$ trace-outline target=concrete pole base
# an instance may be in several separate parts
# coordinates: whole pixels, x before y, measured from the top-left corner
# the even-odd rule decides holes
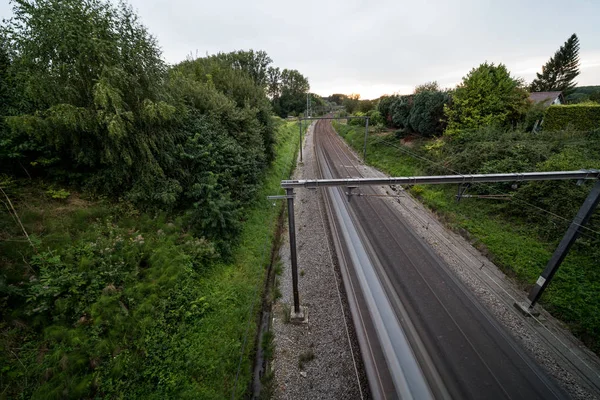
[[[293,307],[290,313],[290,322],[296,324],[304,324],[308,323],[308,311],[307,307],[303,306],[300,306],[300,311],[299,313],[295,313],[293,309]]]
[[[529,308],[530,304],[526,302],[515,302],[514,304],[515,308],[521,312],[521,313],[527,317],[532,317],[530,316],[538,317],[541,313],[534,308]]]

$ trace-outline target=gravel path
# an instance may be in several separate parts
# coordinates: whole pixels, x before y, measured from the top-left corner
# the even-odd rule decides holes
[[[336,265],[332,246],[329,241],[328,225],[321,194],[306,190],[297,190],[295,202],[300,303],[308,309],[308,324],[291,324],[287,316],[293,305],[288,231],[284,232],[280,253],[283,269],[282,275],[277,278],[282,297],[273,307],[272,329],[274,334],[275,355],[272,365],[275,385],[274,399],[355,399],[368,398],[368,387],[362,369],[362,363],[346,302],[340,275]],[[316,178],[316,164],[313,149],[313,123],[306,134],[304,148],[304,164],[298,164],[293,179]]]

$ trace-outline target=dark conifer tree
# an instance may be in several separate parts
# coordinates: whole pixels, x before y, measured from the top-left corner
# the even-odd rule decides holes
[[[532,83],[530,87],[530,91],[562,91],[567,93],[573,89],[576,85],[575,79],[579,74],[579,40],[576,34],[573,34],[556,52],[554,56],[542,67],[542,73],[537,73],[537,77]]]

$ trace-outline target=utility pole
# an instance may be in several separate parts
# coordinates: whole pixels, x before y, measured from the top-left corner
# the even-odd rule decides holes
[[[300,146],[299,144],[300,150],[300,161],[302,164],[303,160],[303,151],[302,149],[303,145],[302,140],[303,142],[302,131],[302,118],[299,118],[299,136]]]
[[[369,119],[368,117],[366,118],[365,127],[364,148],[363,151],[363,161],[366,165],[366,159],[367,141],[369,125]]]

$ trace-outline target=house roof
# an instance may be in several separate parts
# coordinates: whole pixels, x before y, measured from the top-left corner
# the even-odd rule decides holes
[[[529,100],[536,104],[539,103],[543,103],[549,105],[558,97],[562,97],[562,92],[560,91],[550,91],[546,92],[534,92],[530,93]]]

